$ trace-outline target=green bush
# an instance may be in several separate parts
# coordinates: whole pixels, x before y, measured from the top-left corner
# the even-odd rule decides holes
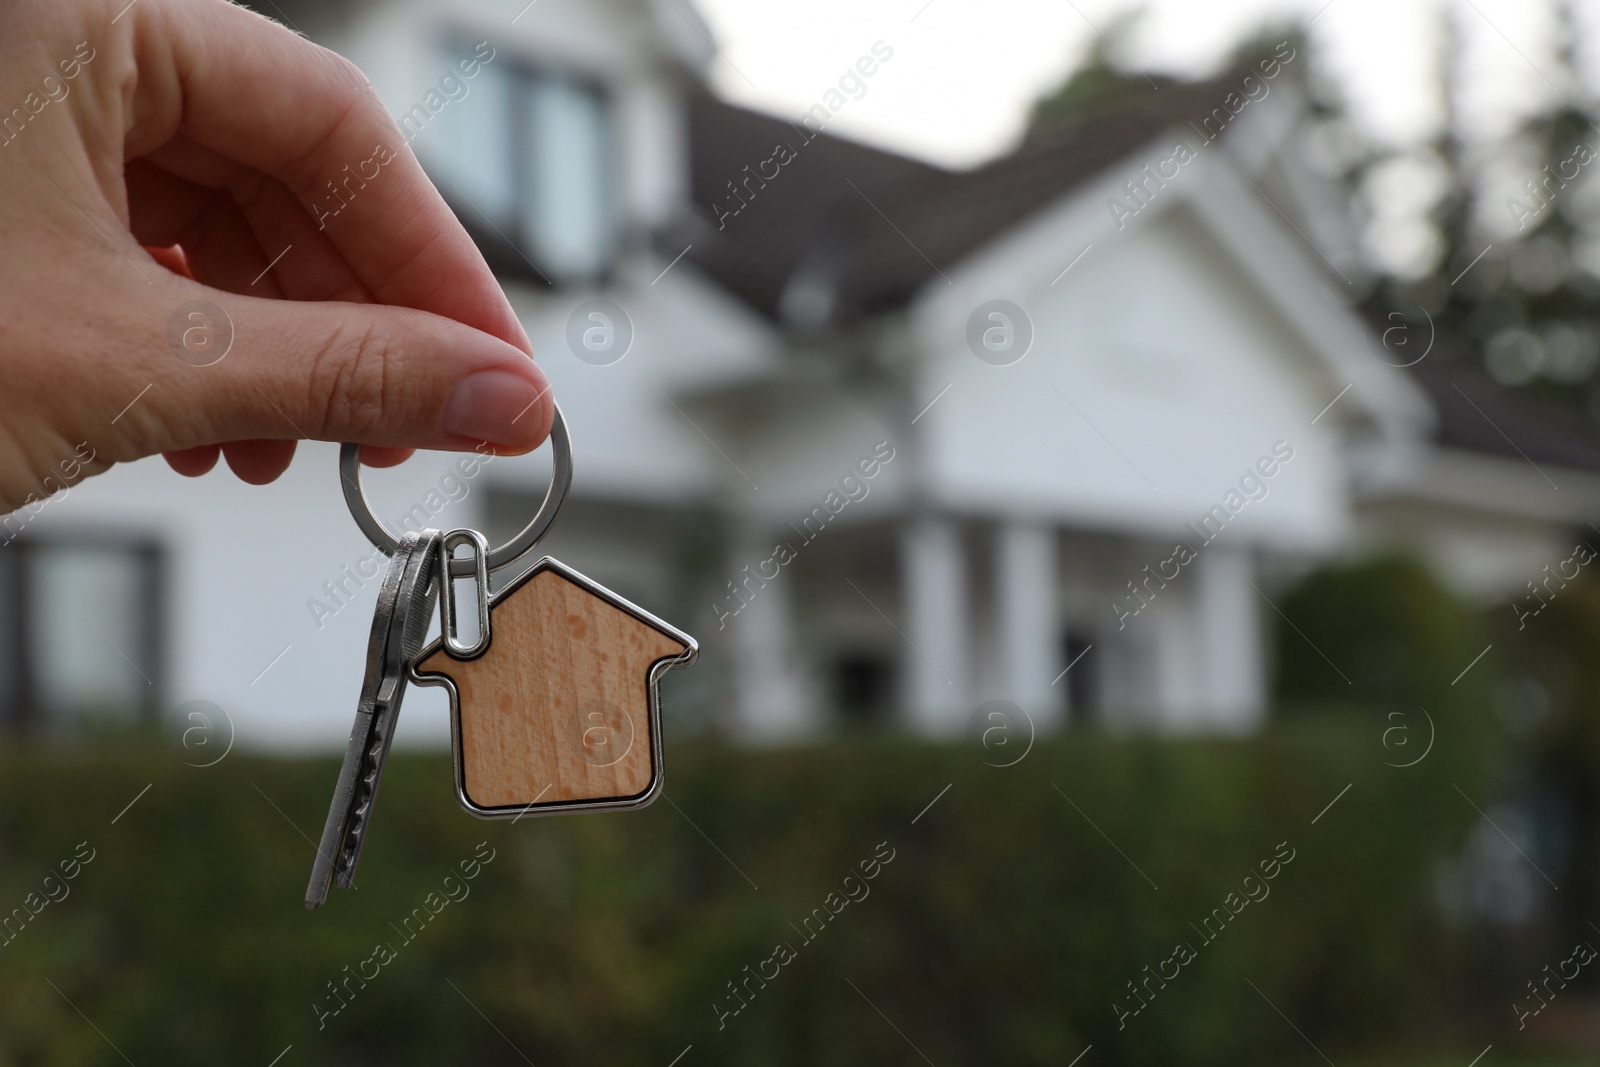
[[[1276,600],[1282,614],[1275,615],[1276,697],[1283,706],[1350,703],[1370,710],[1413,712],[1420,706],[1439,714],[1483,709],[1492,663],[1478,663],[1464,677],[1461,673],[1488,644],[1482,615],[1447,591],[1422,564],[1406,557],[1385,557],[1317,569]]]
[[[1600,582],[1586,574],[1578,580],[1542,593],[1549,603],[1534,614],[1526,614],[1541,602],[1528,594],[1492,613],[1495,652],[1501,678],[1494,700],[1503,738],[1502,747],[1521,774],[1510,782],[1510,794],[1541,815],[1540,865],[1561,887],[1539,931],[1525,931],[1518,948],[1523,948],[1522,969],[1537,969],[1551,952],[1594,935],[1591,924],[1600,913],[1600,655]]]
[[[216,767],[192,770],[166,749],[13,750],[0,755],[0,910],[19,906],[84,841],[95,851],[69,888],[0,949],[0,1064],[266,1064],[292,1043],[281,1065],[582,1063],[664,1067],[692,1043],[680,1066],[915,1063],[964,1064],[1067,1064],[1092,1041],[1094,1065],[1321,1062],[1278,1011],[1332,1056],[1394,1033],[1422,1033],[1445,1014],[1455,956],[1430,907],[1429,875],[1475,817],[1450,788],[1468,763],[1446,743],[1412,769],[1386,768],[1378,732],[1361,720],[1307,722],[1239,743],[1069,738],[1042,741],[1016,767],[986,767],[979,750],[886,740],[774,752],[697,745],[670,751],[667,799],[640,813],[480,824],[455,807],[445,758],[397,754],[389,768],[359,888],[308,914],[300,904],[336,764],[231,756]],[[1286,841],[1295,858],[1207,945],[1193,929]],[[1113,1007],[1183,940],[1198,953],[1124,1030]],[[402,924],[483,842],[494,858],[407,943]],[[807,942],[796,928],[874,854],[894,854],[876,875]],[[784,941],[795,954],[721,1029],[715,1007]],[[315,1002],[331,1005],[327,985],[363,967],[381,942],[395,954],[321,1029]]]

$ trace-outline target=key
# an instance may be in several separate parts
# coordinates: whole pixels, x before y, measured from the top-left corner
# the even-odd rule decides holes
[[[381,586],[370,638],[366,674],[350,738],[308,887],[306,904],[309,909],[324,904],[330,884],[336,879],[340,888],[351,888],[368,827],[406,681],[405,667],[421,644],[431,617],[436,584],[433,580],[438,553],[438,531],[425,531],[404,537],[390,563]]]
[[[393,615],[383,677],[378,687],[369,730],[369,743],[363,754],[356,777],[343,851],[336,856],[335,874],[339,888],[353,888],[355,873],[370,823],[372,809],[394,735],[394,731],[407,682],[407,668],[422,646],[433,613],[440,540],[437,530],[424,530],[405,567]]]
[[[429,626],[438,589],[437,573],[441,535],[435,529],[405,535],[391,559],[381,586],[369,642],[366,671],[354,723],[313,868],[305,902],[307,908],[321,907],[332,883],[352,889],[407,681],[406,668],[421,648]]]

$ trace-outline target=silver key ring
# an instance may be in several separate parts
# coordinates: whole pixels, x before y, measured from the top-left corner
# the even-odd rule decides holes
[[[572,479],[571,441],[562,412],[557,404],[549,440],[553,448],[551,484],[535,517],[522,531],[505,544],[490,551],[487,556],[488,571],[497,571],[511,564],[529,552],[548,530],[566,498]],[[339,468],[344,495],[352,515],[361,530],[375,546],[387,556],[392,556],[399,546],[399,540],[374,514],[361,487],[360,445],[346,442],[341,448]],[[447,560],[451,577],[470,577],[475,576],[477,564],[472,558]]]

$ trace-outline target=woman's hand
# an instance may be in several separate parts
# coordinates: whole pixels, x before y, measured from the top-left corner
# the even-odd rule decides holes
[[[518,320],[481,257],[425,175],[363,75],[351,63],[242,8],[211,0],[6,0],[0,20],[0,512],[113,464],[160,452],[183,474],[202,475],[222,456],[243,480],[265,484],[287,469],[298,437],[364,443],[368,462],[397,463],[413,448],[470,449],[486,442],[505,453],[533,449],[550,430],[554,406]],[[314,207],[335,195],[345,204],[335,216]]]

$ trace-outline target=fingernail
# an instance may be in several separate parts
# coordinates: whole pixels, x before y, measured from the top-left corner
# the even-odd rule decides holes
[[[490,370],[476,373],[463,380],[454,388],[444,408],[443,428],[446,433],[516,448],[525,447],[533,442],[543,425],[539,405],[542,391],[526,378],[506,371]]]

